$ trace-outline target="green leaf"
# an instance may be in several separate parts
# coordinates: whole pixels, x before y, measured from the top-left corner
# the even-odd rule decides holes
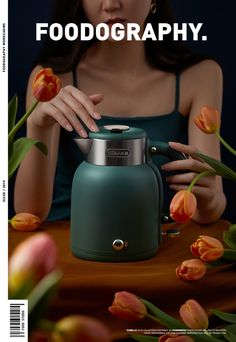
[[[9,104],[8,105],[8,134],[11,131],[15,124],[15,122],[18,106],[18,98],[16,94],[11,100]]]
[[[217,175],[219,175],[223,177],[232,181],[236,182],[236,172],[234,171],[223,163],[217,160],[199,152],[192,154],[200,158],[206,162],[208,164],[216,171]]]
[[[185,324],[169,315],[157,308],[156,306],[149,302],[143,299],[140,300],[145,304],[145,305],[151,314],[155,316],[162,325],[168,328],[173,329],[187,329],[187,327]]]
[[[236,234],[236,224],[232,224],[234,225],[230,226],[228,230],[233,233],[234,231]]]
[[[217,260],[212,262],[208,262],[206,265],[207,269],[210,269],[224,265],[225,265],[229,264],[227,265],[234,263],[232,262],[234,261],[225,259],[222,257],[218,259]]]
[[[223,239],[226,244],[231,248],[236,250],[236,230],[230,231],[231,230],[223,232]]]
[[[24,137],[19,139],[18,139],[14,142],[13,147],[13,151],[10,157],[8,165],[8,172],[9,180],[20,164],[29,150],[35,145],[43,154],[47,155],[47,148],[42,142],[29,138]]]
[[[134,334],[130,335],[130,337],[136,341],[143,342],[158,342],[158,338],[156,337],[147,336],[139,335],[132,335]]]
[[[233,261],[232,262],[236,261],[236,250],[230,249],[226,249],[225,248],[224,253],[222,257],[222,259],[229,261]]]
[[[224,335],[226,339],[230,342],[235,342],[236,340],[236,324],[232,324],[230,325],[229,325],[225,327],[226,331],[226,335]]]
[[[37,325],[37,324],[44,314],[52,299],[55,295],[58,288],[59,283],[62,277],[61,271],[55,270],[44,277],[37,285],[30,294],[28,298],[28,302],[29,332],[33,330]]]
[[[234,314],[223,312],[219,310],[213,309],[208,310],[218,317],[227,322],[232,323],[236,323],[236,314]]]

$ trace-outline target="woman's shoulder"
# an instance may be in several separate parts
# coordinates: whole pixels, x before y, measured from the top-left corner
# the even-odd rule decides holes
[[[216,77],[221,79],[222,77],[222,71],[221,67],[218,62],[212,59],[205,59],[189,67],[182,72],[183,76],[191,79],[196,80],[202,79],[203,80],[209,77],[215,79]]]

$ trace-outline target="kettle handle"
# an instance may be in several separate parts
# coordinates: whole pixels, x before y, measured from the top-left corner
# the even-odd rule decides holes
[[[171,148],[167,142],[157,141],[150,141],[149,139],[148,144],[148,149],[149,155],[163,155],[167,156],[170,160],[180,160],[187,159],[186,155]]]

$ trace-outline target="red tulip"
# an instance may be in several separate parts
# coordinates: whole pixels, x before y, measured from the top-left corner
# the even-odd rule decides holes
[[[176,193],[171,202],[170,207],[170,216],[177,222],[181,223],[185,223],[189,221],[193,216],[195,212],[197,206],[197,202],[196,198],[194,194],[188,190],[180,190],[180,191]]]
[[[13,228],[20,231],[32,231],[39,227],[41,224],[42,223],[39,217],[35,215],[28,213],[18,213],[9,221]]]
[[[162,336],[158,337],[158,342],[194,342],[194,341],[190,336],[174,334],[166,334],[164,335],[160,335]]]
[[[35,75],[35,76],[32,87],[33,91],[33,94],[38,101],[45,102],[49,101],[55,97],[58,93],[60,90],[61,86],[61,82],[59,78],[55,75],[54,76],[53,72],[51,68],[45,68],[41,70]]]
[[[28,288],[29,293],[37,283],[39,281],[45,276],[52,271],[57,267],[58,253],[57,248],[53,239],[48,234],[44,233],[36,233],[22,242],[17,246],[10,258],[9,263],[9,289],[12,295],[20,289],[24,287]]]
[[[66,317],[62,319],[56,323],[54,332],[52,334],[52,342],[76,342],[80,341],[83,342],[112,342],[111,333],[107,327],[101,322],[96,319],[89,317],[77,315],[72,315]]]
[[[183,261],[181,265],[177,267],[176,272],[177,277],[183,280],[189,281],[193,281],[197,280],[201,278],[205,275],[206,271],[206,263],[199,259],[192,259],[190,260]]]
[[[196,256],[200,257],[203,261],[209,262],[214,261],[218,259],[222,256],[224,252],[224,248],[222,244],[219,240],[209,236],[201,235],[199,237],[190,247],[191,252]]]
[[[208,106],[204,106],[203,108],[202,106],[200,113],[194,120],[194,122],[199,129],[208,134],[210,134],[214,133],[219,130],[221,124],[219,112],[213,108],[212,108]]]
[[[146,306],[144,304],[138,297],[133,294],[132,294],[128,292],[125,291],[121,292],[116,292],[114,300],[112,304],[108,309],[113,315],[121,319],[129,321],[140,321],[146,316],[147,312]]]
[[[194,329],[207,329],[209,324],[209,322],[208,317],[206,313],[199,303],[192,299],[188,300],[187,300],[185,304],[181,306],[181,307],[179,311],[181,317],[183,321],[189,328]]]

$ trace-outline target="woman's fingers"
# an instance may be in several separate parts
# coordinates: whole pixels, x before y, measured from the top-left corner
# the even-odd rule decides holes
[[[77,117],[73,112],[70,107],[66,106],[62,101],[58,100],[53,104],[51,102],[47,107],[47,113],[65,129],[70,132],[74,129],[76,130],[79,135],[83,137],[87,137],[87,133],[79,121]]]
[[[208,170],[212,170],[212,169],[209,165],[204,163],[201,161],[191,158],[183,160],[178,160],[174,161],[164,164],[161,166],[162,170],[169,171],[189,170],[194,172],[198,172],[199,173]]]
[[[65,91],[66,91],[76,99],[84,108],[90,116],[96,119],[97,119],[99,115],[99,119],[100,117],[99,113],[97,113],[95,106],[95,105],[89,96],[88,96],[76,88],[72,86],[68,86],[66,87],[65,86]],[[98,99],[95,95],[95,99],[98,100]],[[99,103],[101,100],[100,98],[100,100]]]
[[[166,177],[166,181],[170,184],[184,184],[189,185],[192,181],[198,174],[199,173],[191,172],[190,173],[178,174],[171,176]],[[215,178],[213,177],[215,176],[209,176],[205,177],[201,177],[196,184],[201,186],[208,187],[212,186],[213,183]]]
[[[87,133],[83,127],[81,121],[87,126],[90,131],[96,132],[99,130],[97,125],[94,119],[99,119],[101,118],[100,114],[96,112],[96,104],[102,101],[103,97],[101,94],[96,94],[89,96],[80,91],[76,88],[72,86],[67,86],[62,88],[58,96],[53,99],[50,103],[57,109],[57,113],[54,109],[53,113],[53,117],[65,128],[70,131],[75,129],[77,133],[83,137],[87,137]]]
[[[95,95],[90,95],[89,97],[93,103],[95,105],[96,105],[101,102],[104,98],[105,97],[101,94],[93,94]]]
[[[173,142],[169,142],[169,146],[179,152],[181,152],[188,155],[188,154],[192,154],[197,152],[198,151],[195,147],[188,145],[186,145],[181,143]]]
[[[202,186],[195,185],[192,189],[191,191],[199,198],[209,201],[210,201],[214,198],[215,194],[214,190],[211,188],[202,187]],[[171,183],[170,188],[176,191],[185,190],[189,189],[188,188],[188,185],[182,184],[172,184]]]

